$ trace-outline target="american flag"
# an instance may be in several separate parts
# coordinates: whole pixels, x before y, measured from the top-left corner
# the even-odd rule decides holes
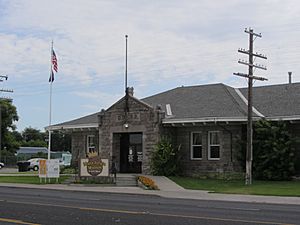
[[[52,52],[52,60],[53,70],[56,72],[58,72],[58,67],[57,58],[55,53],[53,49]]]

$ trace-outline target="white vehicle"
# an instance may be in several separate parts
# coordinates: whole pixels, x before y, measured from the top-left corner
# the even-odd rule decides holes
[[[0,162],[0,169],[4,167],[4,163]]]
[[[33,158],[31,159],[30,159],[26,162],[30,162],[30,165],[28,166],[28,170],[32,170],[37,171],[39,170],[39,160],[44,159],[42,158]]]

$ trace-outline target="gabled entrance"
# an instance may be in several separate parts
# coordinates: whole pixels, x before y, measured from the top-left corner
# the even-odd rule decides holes
[[[121,134],[120,135],[120,172],[123,173],[141,173],[142,171],[143,148],[142,143],[142,133],[123,133]]]

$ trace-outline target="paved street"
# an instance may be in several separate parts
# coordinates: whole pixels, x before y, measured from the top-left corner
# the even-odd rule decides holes
[[[0,224],[70,224],[74,225],[81,224],[128,224],[132,225],[139,224],[209,224],[299,224],[300,218],[300,205],[295,205],[265,204],[216,201],[196,200],[178,199],[164,198],[156,196],[113,193],[103,193],[72,191],[13,188],[7,187],[0,187]]]

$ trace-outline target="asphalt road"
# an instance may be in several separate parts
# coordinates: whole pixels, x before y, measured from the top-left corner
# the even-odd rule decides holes
[[[155,196],[102,193],[98,193],[29,189],[0,187],[0,224],[35,224],[64,225],[69,224],[73,225],[102,224],[126,224],[130,225],[153,224],[173,225],[206,224],[214,225],[219,224],[226,224],[230,225],[241,224],[300,224],[300,205],[282,205],[243,203],[231,202],[170,199]]]

